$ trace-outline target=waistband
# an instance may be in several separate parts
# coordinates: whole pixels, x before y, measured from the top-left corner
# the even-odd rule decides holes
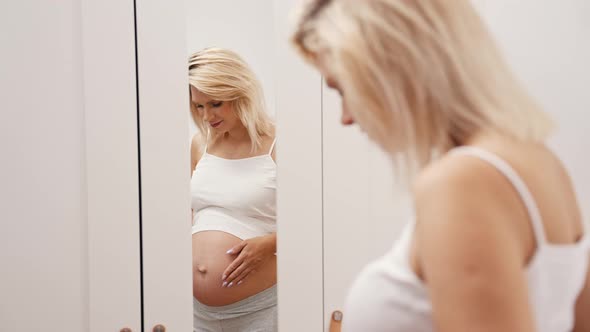
[[[272,307],[277,305],[277,287],[276,284],[258,293],[237,302],[222,306],[209,306],[200,302],[193,297],[193,301],[194,315],[202,319],[211,320],[217,320],[235,318],[249,314]]]

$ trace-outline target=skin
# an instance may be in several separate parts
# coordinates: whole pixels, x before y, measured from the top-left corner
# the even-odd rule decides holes
[[[206,231],[193,234],[193,291],[195,298],[207,305],[217,306],[232,303],[257,293],[276,284],[276,233],[245,240],[242,240],[228,233],[219,231]],[[208,144],[207,153],[226,159],[238,159],[251,157],[251,142],[246,129],[235,113],[230,102],[217,101],[191,86],[191,102],[196,106],[196,110],[214,133],[214,137]],[[204,152],[199,138],[196,134],[191,143],[191,176]],[[262,137],[262,151],[268,151],[273,141],[273,137]],[[275,158],[275,149],[270,157]]]
[[[410,251],[411,266],[416,274],[428,286],[436,330],[444,332],[479,331],[535,331],[534,319],[528,299],[526,268],[537,248],[529,217],[522,201],[510,183],[492,166],[474,157],[454,155],[446,155],[429,165],[418,176],[413,187],[417,224]],[[496,154],[508,162],[524,180],[539,207],[547,241],[553,244],[573,244],[583,236],[582,219],[571,181],[560,161],[542,144],[517,141],[497,133],[480,132],[460,144],[480,147]],[[590,272],[585,287],[576,304],[575,332],[590,332]],[[355,119],[347,107],[347,98],[326,64],[322,63],[320,54],[316,66],[325,78],[328,86],[339,91],[343,99],[341,123],[348,126],[355,124]],[[363,130],[370,133],[371,128],[364,128],[359,124]],[[385,142],[375,142],[383,147]]]

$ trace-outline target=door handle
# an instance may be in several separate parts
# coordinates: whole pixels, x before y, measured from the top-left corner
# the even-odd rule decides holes
[[[159,324],[155,326],[154,325],[153,332],[165,332],[166,330],[165,326],[164,326],[160,324]]]

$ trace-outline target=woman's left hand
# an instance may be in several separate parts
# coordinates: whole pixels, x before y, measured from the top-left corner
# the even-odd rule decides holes
[[[222,287],[231,287],[242,283],[247,276],[252,273],[265,262],[275,254],[276,250],[276,233],[268,235],[249,239],[243,241],[226,252],[227,254],[234,255],[238,255],[223,273],[222,280]]]

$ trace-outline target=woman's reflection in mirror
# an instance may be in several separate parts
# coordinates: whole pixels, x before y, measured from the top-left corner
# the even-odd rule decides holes
[[[241,57],[229,50],[218,48],[207,48],[191,55],[188,63],[191,115],[198,129],[191,142],[191,183],[193,219],[193,267],[194,331],[277,331],[276,256],[276,200],[275,125],[268,115],[261,86],[254,73]]]

